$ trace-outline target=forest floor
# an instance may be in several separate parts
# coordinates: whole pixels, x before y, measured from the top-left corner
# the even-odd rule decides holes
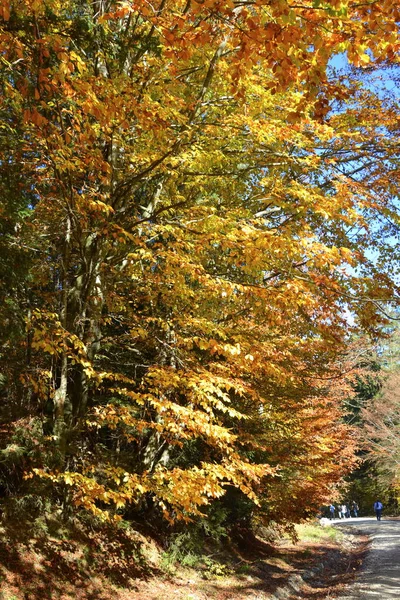
[[[318,525],[301,526],[299,530],[300,540],[294,544],[288,539],[272,544],[255,537],[244,535],[233,544],[227,543],[222,551],[209,555],[206,546],[202,559],[190,568],[177,567],[155,542],[138,533],[128,535],[123,531],[111,539],[106,532],[93,531],[71,539],[58,530],[56,535],[50,535],[48,528],[28,530],[17,525],[6,527],[0,525],[0,600],[232,600],[269,600],[281,598],[290,599],[320,600],[340,595],[353,580],[363,561],[368,544],[367,536]]]

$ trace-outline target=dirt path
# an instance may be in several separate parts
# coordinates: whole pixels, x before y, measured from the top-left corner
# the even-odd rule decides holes
[[[348,530],[354,529],[370,537],[371,545],[363,565],[355,581],[345,593],[338,595],[327,595],[328,600],[391,600],[400,598],[400,521],[383,519],[379,522],[372,518],[359,518],[335,522],[336,526],[344,528]]]

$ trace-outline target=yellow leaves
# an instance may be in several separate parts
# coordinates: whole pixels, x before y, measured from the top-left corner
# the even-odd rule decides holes
[[[142,327],[138,327],[130,330],[130,333],[133,338],[138,338],[142,340],[144,340],[148,338],[149,336],[149,332],[147,331]]]
[[[350,265],[354,265],[356,260],[353,252],[348,248],[344,247],[340,247],[339,250],[340,255],[343,261]]]
[[[67,472],[63,474],[63,479],[66,485],[70,485],[70,486],[74,484],[74,478],[72,473],[69,473]]]
[[[197,342],[199,348],[202,350],[206,350],[206,349],[210,348],[210,342],[206,340],[198,338],[193,340]]]
[[[165,509],[167,509],[166,503],[173,507],[177,513],[176,518],[181,519],[185,517],[185,513],[191,515],[201,514],[199,507],[209,504],[210,500],[220,497],[225,494],[225,487],[232,484],[239,488],[250,498],[256,501],[256,496],[252,486],[257,483],[260,477],[274,474],[276,470],[266,465],[259,465],[255,466],[243,460],[237,455],[232,455],[224,465],[202,462],[200,467],[194,467],[185,470],[176,468],[170,471],[158,467],[153,478],[153,488],[157,496],[162,499]]]
[[[53,392],[52,385],[53,374],[49,370],[45,369],[36,369],[34,373],[22,372],[19,377],[19,381],[28,388],[32,389],[35,394],[37,394],[38,398],[47,399],[52,396]]]
[[[356,263],[346,231],[354,231],[373,202],[359,201],[365,191],[337,175],[343,157],[369,147],[366,133],[360,133],[357,147],[352,144],[357,112],[346,120],[341,113],[322,123],[331,100],[347,101],[326,82],[324,72],[330,52],[349,49],[351,60],[366,64],[371,45],[352,5],[346,18],[344,2],[301,4],[289,9],[286,1],[245,5],[207,0],[192,4],[167,2],[159,12],[151,2],[119,2],[95,19],[95,24],[74,20],[75,10],[55,2],[51,19],[42,12],[40,39],[30,49],[32,31],[14,32],[15,50],[7,38],[1,65],[6,70],[7,100],[25,108],[22,157],[29,161],[27,197],[42,194],[42,199],[30,209],[28,245],[35,236],[41,258],[33,259],[43,279],[35,280],[35,306],[63,306],[64,316],[36,310],[29,325],[34,361],[47,367],[22,377],[20,382],[47,399],[57,381],[60,359],[67,358],[69,389],[79,396],[78,374],[90,377],[90,412],[84,420],[94,439],[118,439],[140,475],[91,463],[93,470],[42,475],[71,490],[75,504],[101,515],[100,505],[120,510],[144,494],[151,494],[168,517],[198,514],[201,508],[233,485],[257,503],[256,489],[277,472],[266,464],[249,464],[242,455],[251,446],[261,463],[269,453],[289,471],[298,468],[297,456],[288,458],[289,443],[298,448],[308,437],[293,423],[311,418],[298,408],[305,400],[305,378],[315,370],[324,371],[334,349],[341,348],[339,305],[346,292],[346,265]],[[196,467],[176,469],[158,466],[149,472],[137,450],[153,442],[162,450],[197,447]],[[382,33],[388,48],[396,43],[396,33]],[[89,32],[83,45],[73,37],[77,30]],[[324,440],[318,439],[318,457],[324,452]],[[99,371],[111,363],[116,372]],[[69,218],[68,243],[63,244]],[[57,364],[49,375],[47,364]],[[8,19],[2,3],[0,15]],[[15,61],[15,75],[8,76]]]
[[[358,67],[361,66],[367,66],[371,61],[371,54],[368,49],[367,45],[363,44],[358,45],[354,44],[347,50],[348,61]]]
[[[88,198],[86,203],[87,203],[88,208],[96,213],[102,213],[106,215],[109,215],[114,212],[114,210],[112,206],[100,200]]]
[[[70,51],[68,59],[74,66],[78,70],[80,74],[84,73],[87,69],[87,66],[85,62],[82,58],[78,53],[74,51]]]
[[[232,355],[232,356],[236,356],[241,354],[241,351],[240,344],[231,345],[227,344],[226,343],[223,347],[224,351]]]
[[[38,350],[57,357],[66,354],[70,360],[72,364],[80,364],[89,378],[96,376],[93,368],[92,363],[87,357],[87,349],[81,339],[76,335],[65,330],[58,319],[58,315],[49,311],[35,309],[32,314],[31,318],[27,323],[27,330],[31,332],[32,336],[31,346],[33,350]]]
[[[128,503],[137,502],[138,498],[150,490],[146,477],[141,478],[137,475],[129,473],[118,467],[108,467],[98,473],[103,483],[98,482],[94,474],[95,468],[85,473],[68,471],[60,472],[53,472],[38,468],[32,469],[32,473],[27,473],[26,478],[30,478],[34,474],[41,478],[49,480],[56,484],[69,486],[73,504],[77,507],[82,507],[96,515],[102,520],[110,520],[110,513],[103,508],[99,508],[98,503],[105,504],[111,506],[116,510],[125,508]]]
[[[225,414],[236,420],[247,419],[245,415],[232,406],[228,391],[234,386],[236,395],[243,394],[243,389],[238,382],[234,382],[205,373],[201,376],[194,373],[181,374],[173,371],[165,372],[160,371],[149,373],[151,393],[136,392],[125,387],[113,387],[108,389],[109,393],[125,398],[132,403],[132,408],[113,405],[95,408],[88,422],[91,427],[107,426],[112,429],[119,428],[123,435],[134,436],[145,428],[155,430],[172,444],[181,444],[183,440],[188,440],[198,437],[203,438],[208,444],[222,448],[228,449],[234,445],[236,437],[228,428],[221,425],[216,419],[216,413]],[[154,422],[146,422],[136,417],[135,406],[149,406],[158,416]],[[176,394],[186,394],[189,403],[187,407],[169,399],[170,391],[176,387]]]

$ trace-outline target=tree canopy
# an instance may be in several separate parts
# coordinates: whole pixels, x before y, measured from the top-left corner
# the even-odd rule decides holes
[[[99,514],[117,516],[133,505],[140,511],[153,506],[169,520],[191,518],[234,487],[268,518],[299,519],[327,500],[354,462],[354,432],[342,419],[341,399],[350,387],[343,375],[351,334],[365,332],[375,338],[386,321],[385,304],[397,301],[395,238],[398,234],[398,101],[362,86],[363,75],[398,60],[400,10],[391,0],[375,3],[303,1],[161,0],[157,2],[3,0],[0,4],[1,172],[1,355],[3,374],[0,383],[8,424],[6,435],[8,453],[17,442],[23,449],[20,486],[48,485],[54,496]],[[335,76],[329,66],[330,57],[345,52],[354,69],[348,76]],[[372,260],[371,250],[383,258]]]

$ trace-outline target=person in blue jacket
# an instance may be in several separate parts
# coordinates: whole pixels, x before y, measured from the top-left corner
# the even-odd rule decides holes
[[[377,520],[380,521],[383,508],[383,504],[378,500],[374,503],[374,512],[375,510]]]

